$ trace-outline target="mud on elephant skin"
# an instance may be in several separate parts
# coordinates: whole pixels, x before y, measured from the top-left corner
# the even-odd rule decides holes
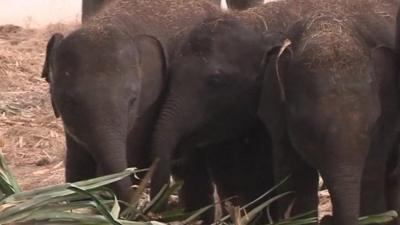
[[[218,8],[208,1],[164,0],[147,1],[143,0],[115,0],[80,28],[64,37],[60,34],[55,34],[48,43],[46,59],[42,75],[49,82],[52,102],[56,115],[62,118],[64,125],[67,145],[66,176],[67,183],[106,174],[119,172],[128,166],[146,168],[150,163],[148,145],[160,98],[166,79],[167,58],[174,44],[179,41],[179,34],[209,16],[219,12]],[[130,179],[126,179],[112,186],[120,199],[129,201],[131,183]]]

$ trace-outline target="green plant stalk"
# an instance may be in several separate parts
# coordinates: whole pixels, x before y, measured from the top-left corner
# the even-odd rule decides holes
[[[6,197],[7,196],[17,193],[21,192],[21,189],[17,182],[15,177],[14,176],[11,172],[6,163],[4,157],[2,153],[0,153],[0,191],[4,193]]]
[[[116,225],[123,225],[117,221],[117,219],[119,215],[119,212],[118,215],[114,215],[108,211],[106,206],[100,201],[92,194],[82,189],[77,186],[72,186],[68,189],[70,189],[78,193],[85,195],[89,197],[95,202],[96,208],[101,214],[105,216],[105,217],[111,224]],[[116,201],[118,205],[118,201],[116,199]],[[118,207],[119,209],[119,206]]]
[[[29,191],[14,194],[1,201],[0,205],[6,203],[10,203],[36,197],[36,196],[41,195],[65,195],[73,192],[67,189],[71,186],[70,182],[65,184],[52,186],[41,188],[36,189]],[[89,190],[101,187],[121,180],[126,177],[136,173],[147,171],[147,169],[136,170],[135,168],[129,168],[119,173],[109,175],[101,177],[94,178],[89,180],[76,182],[71,184],[82,188],[80,189]]]

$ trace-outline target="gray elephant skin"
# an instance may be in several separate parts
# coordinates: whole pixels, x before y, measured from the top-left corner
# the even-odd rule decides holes
[[[208,48],[204,43],[188,38],[189,45],[178,48],[184,48],[171,58],[171,81],[169,82],[168,93],[158,117],[158,121],[155,127],[153,147],[154,157],[160,159],[152,180],[152,189],[157,190],[161,188],[158,186],[169,182],[169,174],[164,171],[171,171],[171,164],[175,154],[183,143],[199,148],[246,136],[256,127],[260,124],[256,111],[258,103],[257,92],[255,87],[261,83],[253,82],[262,70],[260,66],[264,65],[262,59],[265,52],[276,51],[284,40],[281,35],[266,37],[250,30],[245,26],[239,26],[235,33],[222,34],[225,39],[221,40],[219,44],[227,42],[228,46],[222,46],[216,50]],[[200,52],[195,57],[189,56],[192,47],[206,51],[220,52],[227,51],[232,54],[230,59],[242,62],[242,57],[248,57],[249,63],[242,67],[250,75],[249,81],[242,82],[239,77],[230,78],[226,81],[218,69],[210,70],[204,64],[203,57],[207,57],[206,53]],[[197,71],[181,71],[178,75],[175,63],[179,63],[185,69],[190,69],[195,64]],[[195,31],[204,35],[200,38],[211,36],[209,30],[202,30],[203,26],[196,26]],[[230,89],[231,85],[247,94],[242,96],[235,95],[235,92]],[[203,75],[204,80],[200,84],[194,75],[199,75],[198,72],[208,72]],[[231,67],[234,75],[240,76],[241,67]],[[270,169],[265,169],[263,173],[268,176]],[[248,42],[252,43],[251,48],[247,47]],[[212,32],[219,32],[211,27]],[[265,192],[269,187],[262,187]],[[242,51],[236,51],[236,49],[245,49]],[[224,32],[232,28],[228,27]],[[242,119],[244,115],[249,117]],[[225,82],[229,82],[227,86]]]
[[[389,154],[389,158],[386,169],[386,176],[385,191],[387,204],[389,209],[395,209],[398,213],[400,210],[400,152],[399,146],[400,122],[399,104],[400,106],[400,90],[399,75],[400,67],[399,69],[400,51],[400,5],[398,12],[397,10],[396,23],[395,46],[391,49],[385,49],[386,53],[392,56],[391,58],[387,58],[387,61],[381,63],[389,68],[387,68],[388,71],[391,67],[393,73],[388,73],[386,81],[387,81],[388,86],[393,87],[395,85],[396,89],[395,93],[390,93],[393,98],[388,98],[388,95],[384,96],[388,99],[387,104],[391,104],[392,116],[391,120],[387,120],[387,123],[395,124],[397,132],[393,135],[386,138],[392,142],[384,143],[393,150]],[[400,224],[400,220],[398,217],[396,224]],[[377,150],[375,155],[379,154]],[[397,112],[397,118],[395,115]],[[375,157],[371,157],[371,161],[372,159]]]
[[[66,176],[67,183],[122,171],[129,165],[144,168],[149,166],[149,153],[145,146],[151,132],[151,126],[156,114],[158,100],[166,79],[165,73],[168,55],[184,30],[189,28],[209,16],[219,12],[219,8],[208,1],[162,0],[151,1],[133,0],[118,0],[111,3],[97,15],[80,28],[64,37],[60,34],[55,34],[48,43],[46,59],[42,75],[50,84],[51,98],[56,115],[61,116],[64,125],[67,145]],[[129,201],[131,180],[126,179],[111,186],[122,200]],[[127,149],[131,158],[127,159]]]
[[[394,46],[393,18],[375,12],[397,9],[395,1],[335,1],[331,0],[303,1],[288,0],[270,3],[244,12],[236,12],[206,21],[192,30],[171,63],[169,89],[155,129],[153,144],[155,157],[161,158],[159,167],[164,171],[169,169],[171,158],[180,142],[188,139],[199,145],[207,144],[242,135],[261,119],[269,131],[273,145],[275,183],[291,174],[291,179],[281,190],[295,191],[295,198],[292,214],[310,211],[317,208],[318,169],[332,195],[333,211],[332,224],[337,225],[355,225],[360,214],[385,212],[388,208],[385,193],[385,182],[387,161],[396,142],[395,126],[398,109],[393,55],[388,47]],[[284,40],[283,36],[289,38],[292,43],[281,56],[277,56]],[[292,199],[281,200],[278,216],[282,216]]]

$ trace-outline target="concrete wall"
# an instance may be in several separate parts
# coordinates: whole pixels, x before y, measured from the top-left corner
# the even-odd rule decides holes
[[[80,22],[81,6],[81,0],[0,0],[0,25],[9,24],[13,24],[25,27],[35,28],[44,26],[50,23],[56,23],[60,22],[64,23],[75,22]]]

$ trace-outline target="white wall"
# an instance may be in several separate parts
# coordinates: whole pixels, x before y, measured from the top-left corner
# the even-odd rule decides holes
[[[62,22],[67,23],[80,21],[81,5],[81,0],[0,0],[0,25],[9,24],[13,24],[21,26],[33,28],[37,27],[41,27],[46,25],[50,23],[55,23]]]

